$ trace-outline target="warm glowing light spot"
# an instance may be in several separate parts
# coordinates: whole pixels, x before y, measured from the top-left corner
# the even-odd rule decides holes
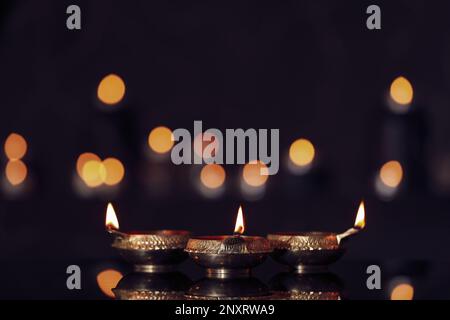
[[[157,153],[162,154],[169,152],[172,148],[174,144],[172,131],[166,127],[157,127],[152,130],[149,135],[148,139],[148,143],[150,147],[153,151]]]
[[[116,185],[120,183],[124,177],[125,174],[125,170],[123,165],[120,160],[113,158],[108,158],[103,161],[103,165],[106,171],[106,176],[104,182],[106,185],[111,186]]]
[[[105,221],[105,226],[112,229],[119,230],[119,224],[117,216],[113,207],[111,203],[108,203]]]
[[[85,183],[90,187],[97,187],[101,185],[106,179],[106,175],[107,175],[105,167],[101,161],[93,160],[91,160],[86,163],[83,167],[82,178]]]
[[[194,145],[193,147],[195,155],[204,159],[205,160],[215,156],[219,153],[220,147],[220,141],[217,136],[210,132],[206,132],[198,135],[194,138]]]
[[[101,161],[99,157],[97,155],[93,153],[88,152],[80,155],[77,160],[76,167],[77,172],[80,178],[83,178],[83,168],[86,163],[90,161],[96,161],[100,162]]]
[[[237,217],[235,225],[234,233],[239,234],[243,234],[245,230],[245,226],[243,214],[242,207],[241,205],[239,208]]]
[[[312,163],[314,159],[315,155],[315,149],[313,145],[309,140],[303,139],[296,140],[290,147],[289,152],[290,159],[296,166],[306,166]]]
[[[266,165],[260,161],[255,162],[257,163],[252,162],[245,165],[243,171],[243,178],[245,182],[249,185],[253,187],[259,187],[265,184],[268,178],[268,169]]]
[[[6,177],[8,181],[11,185],[15,186],[19,185],[24,182],[27,176],[28,171],[26,165],[20,160],[14,160],[8,162],[6,168]]]
[[[403,178],[403,170],[401,164],[397,161],[391,161],[384,164],[379,173],[381,181],[387,186],[392,188],[396,188],[401,182]]]
[[[110,74],[102,79],[98,87],[97,93],[98,99],[104,103],[109,105],[113,105],[119,103],[123,98],[125,94],[126,88],[124,81],[119,76],[114,74]]]
[[[397,77],[399,78],[395,79],[391,85],[390,91],[390,95],[392,99],[393,100],[397,103],[403,105],[408,105],[412,102],[414,93],[413,92],[413,88],[410,82],[410,81],[403,77]]]
[[[113,289],[117,286],[118,282],[122,279],[123,275],[120,272],[113,269],[108,269],[101,272],[97,275],[97,283],[101,291],[107,296],[111,298],[115,298],[115,296],[112,290]]]
[[[365,220],[365,208],[363,200],[360,204],[355,221],[354,227],[362,229],[365,228],[366,223]]]
[[[200,175],[200,179],[203,185],[208,188],[211,189],[216,189],[220,187],[224,184],[226,176],[225,170],[224,169],[221,165],[215,164],[208,164],[202,168]]]
[[[391,300],[412,300],[414,297],[414,288],[412,285],[408,284],[399,284],[392,290],[391,295]]]
[[[27,151],[27,143],[23,136],[19,134],[15,133],[11,133],[7,138],[5,142],[4,149],[5,153],[9,160],[19,160],[24,157]]]

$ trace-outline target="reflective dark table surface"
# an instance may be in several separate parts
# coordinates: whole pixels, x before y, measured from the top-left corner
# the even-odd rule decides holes
[[[125,299],[282,299],[314,300],[319,299],[391,299],[391,297],[421,299],[450,299],[450,261],[355,261],[343,260],[330,267],[330,273],[318,275],[301,275],[289,273],[286,269],[269,259],[266,263],[254,269],[250,279],[215,280],[206,278],[202,269],[188,261],[180,266],[179,271],[166,274],[135,274],[129,266],[119,260],[97,261],[31,261],[1,262],[0,275],[1,284],[0,299],[112,299],[116,297]],[[68,290],[67,285],[68,274],[67,267],[71,265],[79,265],[81,272],[81,290]],[[367,288],[367,279],[371,276],[367,272],[367,268],[372,265],[380,266],[381,273],[381,290]]]

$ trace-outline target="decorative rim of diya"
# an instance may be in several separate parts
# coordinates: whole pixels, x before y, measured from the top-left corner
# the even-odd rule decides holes
[[[105,223],[106,229],[110,234],[114,236],[114,240],[112,246],[117,249],[126,250],[151,251],[184,249],[190,236],[190,232],[183,230],[156,230],[144,232],[144,231],[126,233],[119,230],[119,222],[114,209],[111,203],[108,203],[106,214]]]
[[[365,228],[365,213],[364,202],[362,201],[358,209],[358,210],[354,226],[343,233],[323,232],[284,232],[269,234],[268,233],[267,238],[270,242],[273,248],[278,250],[301,251],[328,250],[339,250],[343,241],[352,237]]]
[[[340,247],[339,243],[337,239],[337,234],[329,232],[308,232],[294,233],[288,232],[290,233],[280,233],[270,234],[266,236],[269,241],[274,249],[284,249],[293,251],[320,250],[335,250]]]
[[[270,253],[273,251],[269,241],[265,237],[246,236],[236,235],[234,236],[206,236],[191,238],[188,240],[185,251],[189,253],[204,254],[247,254]]]
[[[185,249],[191,232],[183,230],[157,230],[145,232],[125,233],[114,230],[109,230],[109,232],[116,236],[112,245],[113,248],[128,250],[146,250],[144,251],[157,250]]]
[[[343,240],[359,233],[363,229],[356,228],[352,228],[340,234],[329,232],[314,232],[282,233],[268,234],[267,237],[273,249],[297,251],[332,250],[337,250],[341,248],[341,244]]]

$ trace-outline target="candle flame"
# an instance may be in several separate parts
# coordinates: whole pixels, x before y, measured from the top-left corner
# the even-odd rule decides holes
[[[105,225],[107,229],[110,229],[119,230],[119,223],[114,209],[111,203],[108,203],[106,215]]]
[[[356,218],[355,223],[355,228],[363,229],[365,226],[365,210],[364,201],[362,201],[359,207]]]
[[[241,234],[241,235],[243,234],[245,230],[243,214],[242,210],[242,206],[239,207],[239,208],[237,217],[235,226],[234,233]]]

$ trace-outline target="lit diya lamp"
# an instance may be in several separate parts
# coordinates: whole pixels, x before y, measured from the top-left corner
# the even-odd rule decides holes
[[[361,201],[354,226],[346,231],[340,234],[325,232],[284,233],[270,234],[267,237],[273,248],[272,258],[276,261],[280,263],[288,266],[300,273],[312,273],[325,272],[328,266],[338,260],[345,252],[345,241],[360,232],[365,226],[365,213],[364,202]]]
[[[145,232],[138,232],[126,233],[119,231],[119,223],[113,207],[110,202],[107,208],[105,225],[108,232],[114,236],[112,247],[119,251],[120,255],[128,262],[134,265],[135,272],[166,272],[173,271],[174,267],[182,262],[187,258],[187,254],[183,252],[190,235],[189,231],[164,230],[160,230]]]
[[[245,229],[242,208],[240,206],[237,217],[234,234],[227,236],[209,236],[190,238],[184,251],[188,252],[193,261],[206,269],[208,277],[215,278],[225,278],[248,277],[252,268],[262,263],[272,251],[269,241],[263,237],[245,236],[243,234]]]

